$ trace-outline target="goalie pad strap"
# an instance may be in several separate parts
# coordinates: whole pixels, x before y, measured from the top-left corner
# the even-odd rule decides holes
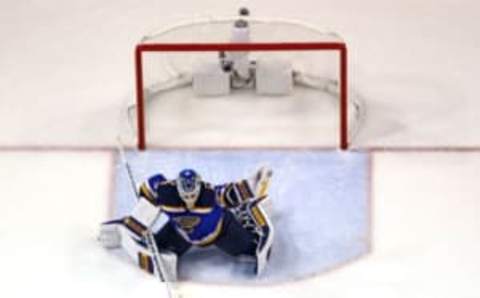
[[[247,180],[243,180],[235,184],[236,186],[237,187],[241,197],[242,202],[243,201],[245,201],[249,199],[254,198],[254,195]]]
[[[152,260],[151,256],[148,255],[141,252],[138,252],[138,259],[139,267],[147,272],[151,274],[155,273],[154,272],[153,260]]]
[[[221,192],[221,201],[228,207],[235,207],[239,205],[244,202],[254,198],[255,196],[247,180],[242,180],[239,182],[227,184]]]
[[[141,223],[134,218],[134,217],[129,216],[124,219],[124,224],[129,231],[130,231],[140,238],[142,238],[147,228],[146,227],[146,226]]]

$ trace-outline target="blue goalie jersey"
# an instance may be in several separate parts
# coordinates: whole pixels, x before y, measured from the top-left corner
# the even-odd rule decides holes
[[[193,245],[206,246],[214,242],[221,233],[223,226],[224,213],[226,209],[237,206],[243,201],[255,197],[247,181],[243,180],[239,182],[223,184],[214,187],[207,182],[201,182],[201,188],[199,197],[192,208],[188,208],[178,193],[175,180],[166,180],[163,175],[159,174],[150,178],[140,186],[140,196],[161,209],[169,218],[169,222],[182,237]]]

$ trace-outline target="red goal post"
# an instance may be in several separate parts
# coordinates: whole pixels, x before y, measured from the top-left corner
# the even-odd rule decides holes
[[[141,43],[136,46],[135,53],[136,93],[137,117],[137,146],[139,150],[145,150],[147,146],[145,102],[143,63],[143,59],[144,53],[159,52],[215,52],[226,51],[230,52],[241,51],[259,51],[263,52],[274,51],[335,51],[339,53],[338,65],[339,76],[338,80],[339,104],[339,146],[343,151],[349,148],[348,97],[347,48],[345,43],[340,41],[332,42],[279,42],[257,43],[253,42],[245,43]]]

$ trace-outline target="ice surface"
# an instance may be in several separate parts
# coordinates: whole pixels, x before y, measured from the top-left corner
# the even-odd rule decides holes
[[[350,1],[231,1],[210,0],[202,1],[111,0],[99,1],[19,1],[0,1],[0,11],[2,44],[0,48],[0,146],[12,146],[24,152],[0,151],[0,276],[2,297],[85,297],[91,295],[107,297],[166,297],[163,286],[122,259],[101,249],[95,241],[99,221],[107,219],[111,160],[111,152],[50,151],[41,153],[31,149],[55,146],[63,148],[113,146],[126,105],[133,100],[133,45],[146,31],[196,14],[223,15],[234,11],[241,5],[248,4],[256,16],[268,15],[292,17],[335,29],[344,36],[349,45],[350,81],[368,100],[368,116],[365,128],[357,140],[360,146],[456,146],[478,148],[480,143],[479,123],[478,79],[480,34],[479,1],[469,0],[382,1],[378,0]],[[479,182],[480,157],[478,151],[471,152],[373,153],[373,253],[360,261],[312,279],[272,287],[210,286],[194,283],[181,284],[183,297],[378,297],[467,298],[480,296]],[[220,132],[212,131],[208,136],[214,140]],[[287,145],[294,146],[298,139],[293,137]],[[179,136],[171,125],[171,138]],[[259,133],[257,142],[265,137]]]
[[[368,251],[370,238],[369,163],[368,156],[364,153],[299,150],[295,151],[289,150],[191,151],[187,150],[173,151],[150,151],[146,153],[130,152],[127,156],[137,183],[157,172],[164,173],[167,177],[174,178],[180,170],[187,167],[196,169],[205,181],[217,184],[244,179],[254,174],[258,166],[267,165],[275,170],[270,191],[274,211],[272,218],[276,233],[270,262],[263,276],[257,280],[252,277],[253,264],[242,264],[216,250],[208,249],[195,250],[180,260],[179,279],[216,283],[244,283],[248,281],[258,283],[282,282],[298,279],[317,274],[357,258]],[[135,202],[126,170],[120,161],[117,171],[116,180],[115,212],[116,216],[128,214]]]
[[[0,126],[5,128],[0,135],[0,145],[114,146],[127,105],[134,100],[133,46],[146,32],[199,14],[224,15],[236,11],[239,3],[213,0],[193,4],[183,0],[174,3],[148,0],[139,5],[130,0],[96,2],[89,0],[78,3],[53,0],[45,4],[23,0],[19,1],[5,1],[0,4],[0,16],[4,24],[0,29],[3,45],[0,49],[0,96],[4,105],[0,112]],[[254,16],[294,17],[340,32],[349,45],[350,83],[367,98],[368,119],[363,132],[357,141],[358,146],[480,146],[480,135],[473,127],[480,127],[475,73],[480,65],[480,58],[477,52],[480,41],[479,20],[475,13],[479,4],[474,0],[452,1],[400,1],[393,4],[378,0],[368,0],[357,3],[329,1],[321,4],[310,0],[271,5],[271,1],[250,4]],[[308,130],[312,123],[294,124]],[[272,121],[283,117],[280,113]],[[291,143],[299,143],[294,137]]]

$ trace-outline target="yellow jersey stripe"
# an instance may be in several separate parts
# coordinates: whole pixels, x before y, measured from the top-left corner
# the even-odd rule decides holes
[[[199,246],[207,246],[211,244],[217,239],[221,232],[223,227],[223,220],[220,220],[220,221],[214,231],[209,235],[203,239],[199,241],[196,241],[193,243]]]
[[[219,222],[215,228],[215,230],[211,233],[202,239],[200,240],[196,240],[194,241],[189,238],[187,233],[184,231],[180,229],[178,231],[186,240],[195,245],[203,247],[207,246],[213,243],[219,236],[223,229],[223,219],[219,221]]]
[[[189,211],[202,214],[207,214],[211,212],[212,212],[213,208],[214,207],[195,207],[191,209],[189,209]]]
[[[187,210],[186,208],[184,207],[176,206],[164,205],[160,205],[160,207],[163,211],[168,212],[175,213],[179,213],[186,212]],[[205,214],[212,212],[213,208],[214,207],[195,207],[193,208],[188,210],[189,211],[194,213]]]
[[[145,183],[143,183],[140,188],[140,195],[141,195],[151,203],[155,205],[156,205],[156,200],[153,194]]]
[[[164,211],[174,213],[179,213],[186,212],[186,208],[177,206],[164,205],[160,205],[160,208]]]

